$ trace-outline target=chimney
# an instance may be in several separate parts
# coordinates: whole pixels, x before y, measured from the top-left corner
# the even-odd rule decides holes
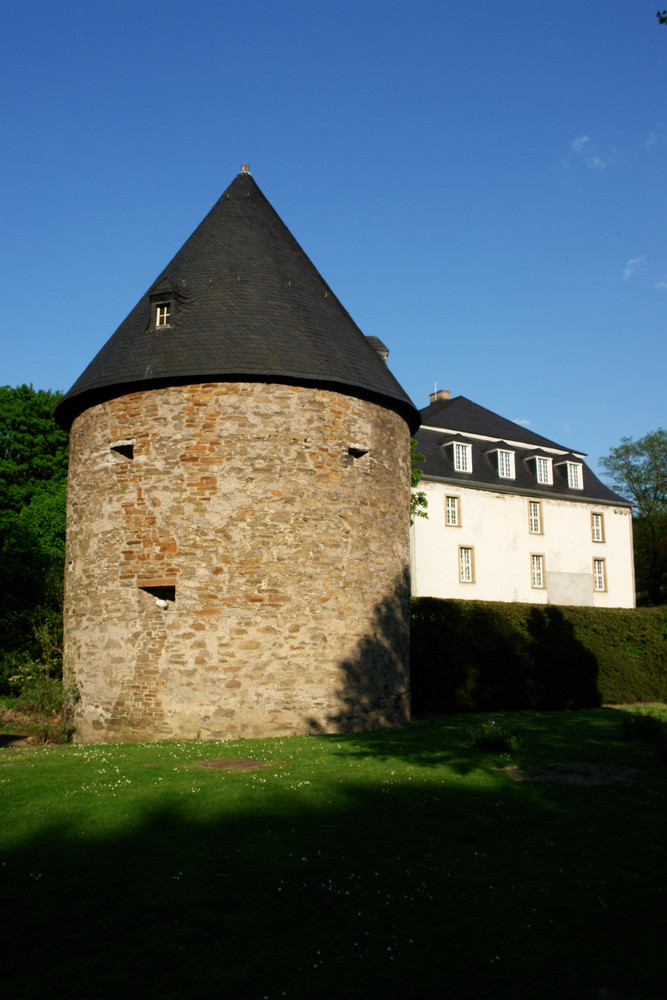
[[[386,364],[389,350],[378,337],[366,335],[366,340],[383,362]]]
[[[242,174],[249,174],[250,172],[250,168],[248,164],[242,164],[241,171]]]
[[[451,391],[442,389],[444,390],[437,390],[429,395],[430,404],[443,400],[451,400]]]

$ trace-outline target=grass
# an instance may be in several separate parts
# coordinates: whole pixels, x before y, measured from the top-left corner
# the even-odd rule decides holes
[[[654,711],[636,711],[625,715],[622,721],[621,731],[625,739],[634,741],[660,744],[667,741],[667,726],[666,721],[662,714]]]
[[[664,994],[666,770],[649,743],[624,739],[621,725],[629,711],[602,708],[596,711],[440,718],[392,732],[213,743],[193,742],[104,746],[3,747],[0,751],[0,890],[4,906],[2,985],[5,995],[186,998],[200,996],[236,999],[401,997],[598,1000],[602,996],[648,1000]],[[556,764],[562,772],[612,774],[612,783],[587,785],[511,779]],[[490,728],[512,733],[514,750],[498,752],[471,747],[471,733]],[[213,770],[201,762],[221,758],[267,762],[254,770]]]

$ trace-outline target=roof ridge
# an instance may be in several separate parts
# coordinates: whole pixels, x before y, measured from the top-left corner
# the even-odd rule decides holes
[[[462,394],[449,400],[439,400],[420,410],[422,423],[437,427],[432,419],[439,413],[443,413],[441,426],[463,432],[476,433],[481,436],[501,439],[511,434],[511,440],[549,447],[558,451],[575,453],[585,455],[585,452],[562,445],[495,412],[474,402]],[[488,426],[495,427],[493,431],[488,430]],[[477,427],[485,428],[478,431]],[[443,411],[447,411],[446,418]]]

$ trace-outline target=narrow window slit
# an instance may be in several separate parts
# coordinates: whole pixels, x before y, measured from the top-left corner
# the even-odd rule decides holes
[[[121,444],[111,445],[110,450],[132,461],[134,457],[134,445],[130,443],[123,443]]]
[[[175,585],[169,586],[140,586],[139,589],[161,601],[175,602]]]
[[[367,454],[369,449],[365,449],[358,446],[350,446],[348,449],[348,455],[354,458],[360,458]]]

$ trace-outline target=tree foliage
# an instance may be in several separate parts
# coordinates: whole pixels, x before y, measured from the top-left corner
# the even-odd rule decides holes
[[[54,411],[61,394],[24,385],[19,387],[0,386],[0,586],[4,600],[0,612],[0,689],[16,691],[37,672],[56,675],[61,669],[60,654],[62,623],[62,582],[64,565],[66,489],[68,443],[67,436],[55,422]]]
[[[635,568],[638,595],[645,591],[651,604],[659,604],[667,599],[667,431],[660,428],[635,441],[629,437],[622,438],[620,444],[599,461],[616,492],[634,504],[634,519]]]
[[[0,540],[23,508],[27,506],[46,484],[67,481],[68,441],[67,434],[55,423],[54,410],[62,394],[43,390],[34,390],[32,386],[23,385],[16,388],[5,386],[0,388]]]
[[[658,10],[656,14],[659,24],[663,24],[667,23],[667,10],[660,11]]]
[[[421,480],[422,476],[422,470],[417,467],[415,463],[420,462],[424,460],[424,455],[417,452],[418,442],[413,438],[411,438],[411,484],[412,488],[410,506],[410,523],[413,524],[416,517],[421,517],[428,518],[427,508],[428,506],[428,501],[425,493],[415,489]]]

